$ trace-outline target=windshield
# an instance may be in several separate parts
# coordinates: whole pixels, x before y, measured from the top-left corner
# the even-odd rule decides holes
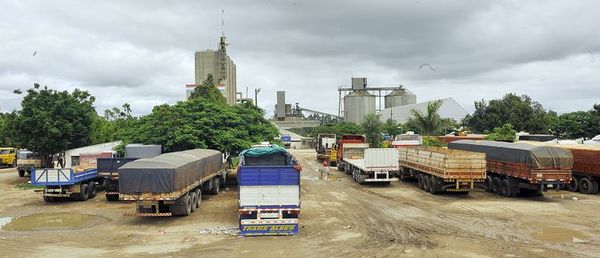
[[[10,150],[8,149],[2,149],[4,150],[0,150],[0,154],[9,154],[10,152]]]
[[[18,151],[17,158],[20,159],[31,159],[36,158],[39,156],[34,153],[30,151],[20,151],[19,153]]]

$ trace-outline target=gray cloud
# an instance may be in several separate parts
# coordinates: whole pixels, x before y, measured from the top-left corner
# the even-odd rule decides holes
[[[548,108],[563,112],[590,108],[594,102],[599,102],[600,76],[597,72],[600,67],[600,4],[593,1],[376,1],[143,1],[8,1],[0,1],[0,108],[4,112],[19,107],[20,97],[11,93],[16,88],[27,89],[35,82],[59,89],[84,88],[97,97],[97,111],[129,102],[137,115],[148,113],[156,103],[173,103],[185,97],[184,84],[193,82],[193,52],[198,50],[215,47],[221,31],[221,10],[225,10],[225,30],[231,44],[228,50],[237,66],[239,90],[262,88],[258,103],[270,113],[275,102],[275,90],[287,90],[288,102],[337,114],[337,87],[349,83],[351,76],[367,76],[371,85],[404,85],[418,95],[419,101],[452,96],[470,111],[475,100],[497,98],[508,92],[528,94]],[[436,70],[418,69],[421,63],[430,63]]]

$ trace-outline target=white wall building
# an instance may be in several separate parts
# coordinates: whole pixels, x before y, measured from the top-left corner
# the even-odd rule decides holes
[[[436,100],[431,101],[423,102],[415,104],[400,106],[385,109],[380,112],[381,118],[384,122],[391,117],[397,122],[402,123],[406,123],[412,116],[411,110],[415,110],[423,114],[427,114],[427,107],[429,103]],[[441,99],[442,103],[437,113],[443,118],[449,118],[453,119],[459,123],[465,116],[469,114],[461,105],[452,98],[450,96],[449,98]]]
[[[80,154],[98,153],[103,152],[108,152],[113,151],[113,147],[114,148],[122,142],[117,141],[81,147],[75,149],[67,150],[65,151],[64,162],[66,168],[70,168],[74,166],[79,164],[79,158]]]

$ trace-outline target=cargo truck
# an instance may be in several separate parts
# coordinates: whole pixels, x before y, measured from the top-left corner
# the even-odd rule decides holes
[[[337,161],[337,152],[335,148],[336,142],[336,134],[331,134],[319,133],[316,140],[315,149],[317,153],[316,159],[320,162],[323,162],[324,160],[328,160],[330,166],[335,166]]]
[[[344,170],[346,174],[351,174],[354,180],[360,184],[367,183],[379,183],[388,184],[393,181],[399,180],[393,176],[393,173],[399,169],[398,158],[398,150],[394,148],[368,148],[368,144],[364,143],[346,143],[344,146],[342,159],[344,163]]]
[[[486,165],[485,154],[481,153],[435,147],[402,147],[398,149],[399,154],[398,158],[400,166],[398,176],[403,182],[409,179],[416,179],[418,187],[433,194],[437,194],[445,191],[450,192],[465,192],[481,190],[486,177]]]
[[[227,172],[222,161],[222,153],[216,150],[204,149],[191,150],[162,154],[156,157],[139,159],[126,163],[118,169],[119,179],[119,200],[135,204],[135,212],[124,212],[124,216],[144,216],[160,217],[177,215],[186,217],[200,207],[203,193],[215,195],[219,193],[221,184],[226,178]]]
[[[567,190],[574,192],[580,192],[586,194],[593,194],[598,193],[599,189],[600,175],[600,145],[588,144],[558,144],[555,142],[528,142],[522,142],[528,144],[537,145],[552,146],[562,148],[571,151],[573,158],[572,180],[566,187]]]
[[[78,171],[72,168],[33,168],[31,175],[31,184],[34,186],[42,186],[44,187],[42,195],[45,202],[52,202],[59,199],[70,199],[84,201],[95,197],[96,195],[97,169],[90,169],[82,171]]]
[[[337,141],[336,148],[336,165],[338,170],[340,171],[344,171],[345,163],[343,159],[344,153],[344,146],[348,144],[366,144],[366,139],[364,135],[348,134],[341,136],[339,141]]]
[[[17,160],[16,149],[11,147],[0,147],[0,166],[5,166],[16,167],[17,165]]]
[[[284,149],[276,146],[269,147],[259,147],[246,150],[240,153],[240,163],[237,174],[239,189],[238,203],[239,227],[242,236],[277,235],[297,235],[299,228],[298,222],[300,211],[300,166],[291,154]]]
[[[17,170],[19,177],[24,177],[28,175],[31,175],[32,170],[35,168],[41,168],[41,157],[35,153],[31,151],[25,150],[19,150],[17,153]]]
[[[492,192],[504,196],[513,197],[521,193],[526,193],[536,195],[540,195],[544,192],[550,190],[558,191],[562,186],[569,183],[571,179],[571,171],[573,164],[573,158],[570,151],[555,147],[545,146],[536,146],[520,143],[514,143],[483,141],[460,140],[448,143],[448,148],[476,152],[485,153],[487,173],[484,186],[486,191]]]

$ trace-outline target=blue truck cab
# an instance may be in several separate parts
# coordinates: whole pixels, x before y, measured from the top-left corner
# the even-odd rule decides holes
[[[238,208],[241,236],[282,235],[295,235],[299,234],[298,223],[301,202],[300,197],[300,167],[292,155],[284,149],[278,146],[271,146],[267,147],[257,147],[246,150],[241,153],[237,176],[239,185]]]

